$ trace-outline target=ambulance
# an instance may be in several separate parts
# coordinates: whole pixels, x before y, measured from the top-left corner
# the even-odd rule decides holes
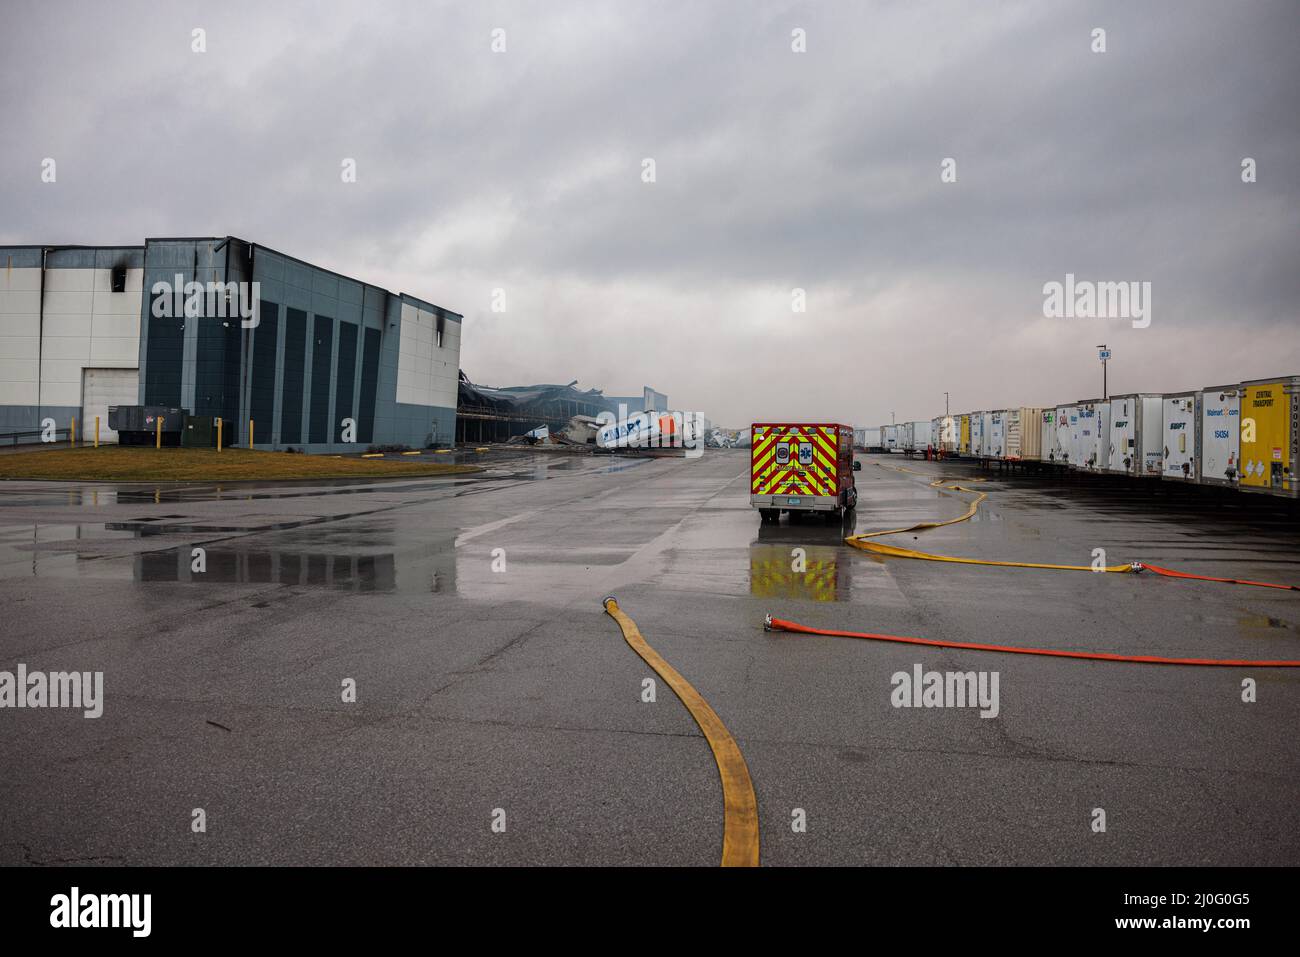
[[[832,423],[754,423],[752,427],[751,478],[751,507],[759,509],[763,522],[776,522],[782,512],[810,511],[839,516],[854,508],[857,501],[852,444],[854,430],[849,426]]]
[[[1197,474],[1199,484],[1237,487],[1240,476],[1240,416],[1242,387],[1236,384],[1204,388],[1200,394],[1200,443]]]
[[[1300,450],[1300,375],[1248,381],[1242,384],[1240,446],[1240,489],[1262,492],[1293,498],[1300,497],[1300,482],[1296,473]]]
[[[1186,392],[1165,395],[1163,402],[1163,423],[1164,433],[1163,460],[1161,476],[1164,480],[1191,482],[1197,482],[1200,439],[1200,414],[1201,392]]]

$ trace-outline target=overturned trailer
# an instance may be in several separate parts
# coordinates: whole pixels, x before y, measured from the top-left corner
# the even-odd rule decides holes
[[[677,449],[697,449],[702,447],[707,424],[699,413],[677,411],[661,412],[645,411],[600,427],[596,430],[595,445],[603,450],[656,448]]]

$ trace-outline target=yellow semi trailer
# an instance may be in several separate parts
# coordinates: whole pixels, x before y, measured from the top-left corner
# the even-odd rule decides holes
[[[961,414],[959,417],[959,431],[958,450],[959,454],[968,456],[971,454],[970,433],[970,414]]]
[[[1297,461],[1300,456],[1300,375],[1244,382],[1241,395],[1240,488],[1291,497],[1300,497],[1300,477],[1296,474]]]

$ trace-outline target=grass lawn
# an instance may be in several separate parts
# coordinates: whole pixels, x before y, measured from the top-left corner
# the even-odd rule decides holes
[[[422,457],[391,455],[381,458],[350,458],[240,449],[207,450],[203,449],[102,446],[20,452],[0,455],[0,479],[76,481],[190,481],[293,480],[347,478],[404,478],[479,471],[475,466],[446,464]]]

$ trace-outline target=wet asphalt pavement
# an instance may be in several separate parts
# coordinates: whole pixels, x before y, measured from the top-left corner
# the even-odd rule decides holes
[[[808,523],[763,528],[747,501],[748,451],[709,451],[699,460],[490,453],[486,473],[443,479],[249,486],[8,483],[0,485],[0,669],[103,671],[104,716],[91,720],[69,710],[0,710],[0,863],[257,864],[716,864],[721,853],[722,793],[710,750],[685,708],[661,681],[655,703],[642,703],[642,680],[652,674],[601,607],[613,593],[653,647],[693,683],[735,735],[755,783],[765,864],[1300,864],[1300,670],[1185,668],[1062,660],[764,633],[765,613],[815,626],[954,640],[1182,657],[1300,659],[1300,592],[1124,575],[951,565],[871,556],[841,544],[842,529]],[[1194,488],[993,476],[981,488],[990,494],[972,521],[886,540],[932,553],[1086,566],[1100,547],[1111,564],[1135,559],[1198,573],[1300,584],[1300,512],[1274,500]],[[858,532],[961,515],[970,496],[931,489],[933,477],[977,475],[971,466],[862,455]],[[1000,711],[893,708],[891,675],[920,663],[926,670],[999,672]],[[207,572],[190,572],[192,547],[206,549]],[[1257,681],[1257,702],[1242,703],[1242,679]],[[793,548],[806,550],[807,571],[791,572]],[[193,808],[205,809],[207,832],[191,831]],[[793,808],[806,811],[807,833],[791,830]],[[1106,832],[1092,831],[1093,808],[1105,809]],[[344,680],[356,681],[356,703],[341,700]],[[505,833],[491,829],[496,808],[505,809]]]

